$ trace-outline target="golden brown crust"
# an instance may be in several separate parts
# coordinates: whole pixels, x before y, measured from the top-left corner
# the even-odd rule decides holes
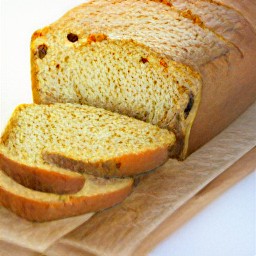
[[[236,43],[242,53],[242,57],[238,55],[236,51],[232,50],[225,56],[220,57],[205,65],[200,68],[204,83],[202,89],[202,93],[201,102],[193,125],[191,131],[189,142],[189,148],[188,153],[192,153],[210,140],[225,128],[248,108],[256,99],[256,73],[253,71],[256,64],[256,35],[250,23],[245,20],[242,27],[236,30],[234,26],[232,41]],[[217,1],[219,2],[230,2],[228,1]],[[222,3],[218,3],[221,7]],[[232,9],[232,5],[228,8]],[[211,1],[215,3],[216,1]],[[240,2],[244,1],[236,1]]]
[[[149,150],[145,152],[138,154],[130,154],[115,158],[105,162],[87,163],[83,161],[69,158],[69,157],[59,153],[53,152],[44,152],[43,156],[44,160],[52,164],[55,164],[63,168],[72,170],[78,172],[83,172],[97,176],[104,177],[122,177],[135,175],[141,173],[152,170],[156,168],[165,163],[168,159],[168,146],[162,148],[158,148],[154,150]]]
[[[245,17],[245,18],[252,26],[255,32],[256,32],[256,14],[255,16],[256,10],[256,4],[255,0],[213,0],[203,0],[206,1],[213,2],[215,3],[229,8],[235,10]]]
[[[125,199],[131,192],[133,183],[131,182],[130,184],[120,190],[106,193],[99,194],[94,196],[88,196],[74,197],[66,202],[61,200],[57,202],[48,202],[30,199],[16,194],[11,191],[9,191],[0,186],[0,201],[2,205],[16,214],[21,217],[31,221],[41,222],[48,221],[80,215],[85,213],[98,211],[112,206],[119,203]]]
[[[253,4],[253,0],[238,1],[234,0],[199,0],[205,2],[209,2],[214,5],[218,5],[236,12],[238,17],[241,16],[241,24],[225,30],[225,22],[222,29],[209,21],[207,16],[203,17],[195,16],[189,9],[187,13],[187,18],[191,19],[198,17],[205,22],[195,22],[195,24],[210,30],[228,43],[234,46],[230,48],[230,52],[200,67],[199,69],[203,79],[203,82],[201,102],[192,127],[189,143],[183,143],[189,148],[187,154],[192,153],[211,139],[224,129],[250,106],[256,99],[256,76],[252,69],[255,67],[256,51],[256,38],[255,34],[256,20],[252,13],[256,8],[256,4]],[[178,155],[179,159],[183,159],[187,156],[184,154],[187,150],[183,148],[183,155]],[[178,133],[174,130],[176,136],[183,133]],[[183,141],[177,138],[177,142]],[[179,144],[176,149],[180,149]],[[174,5],[171,7],[175,9]],[[248,8],[249,4],[251,8]]]
[[[129,155],[125,155],[121,157],[116,159],[115,161],[119,167],[120,168],[117,168],[121,174],[121,176],[130,176],[136,174],[142,173],[156,168],[165,163],[168,159],[168,153],[169,148],[167,147],[163,147],[165,148],[159,148],[155,150],[149,150],[140,154],[137,155],[133,154]]]
[[[10,131],[12,128],[12,127],[16,125],[17,119],[15,114],[14,116],[11,117],[13,118],[10,118],[1,136],[0,141],[0,146],[5,143],[8,139]],[[21,104],[19,105],[15,108],[14,113],[17,113],[23,109],[27,107],[28,104]]]
[[[39,90],[39,82],[37,76],[38,70],[38,66],[36,64],[36,58],[32,46],[31,48],[30,56],[31,68],[31,76],[32,88],[32,92],[33,102],[37,104],[40,104],[41,102]]]
[[[17,182],[29,188],[40,191],[61,194],[71,193],[75,193],[79,191],[84,186],[85,180],[83,176],[78,174],[72,175],[48,171],[41,168],[28,166],[24,164],[16,162],[8,157],[2,153],[0,153],[0,168],[9,176]]]
[[[196,25],[215,34],[218,38],[225,42],[230,48],[236,48],[236,50],[240,51],[238,47],[234,43],[229,40],[228,40],[221,34],[216,32],[216,30],[210,26],[209,26],[205,24],[200,16],[194,13],[189,9],[187,9],[181,10],[175,7],[176,6],[172,4],[173,0],[150,0],[152,1],[161,3],[171,7],[171,9],[178,13],[183,17],[190,20]],[[208,0],[214,4],[220,5],[222,5],[214,1]],[[201,0],[204,1],[209,1],[207,0]]]
[[[31,79],[32,85],[31,83],[33,102],[37,104],[43,103],[41,102],[40,93],[39,82],[37,76],[38,72],[39,72],[36,60],[37,60],[37,54],[33,46],[33,43],[37,38],[42,37],[47,33],[48,29],[48,27],[45,27],[45,28],[38,30],[34,32],[31,38],[30,56],[31,72]]]

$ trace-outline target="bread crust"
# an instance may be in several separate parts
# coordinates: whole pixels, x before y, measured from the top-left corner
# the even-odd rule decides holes
[[[154,169],[165,163],[168,160],[169,150],[168,146],[164,147],[146,151],[139,154],[129,154],[119,157],[103,162],[89,163],[82,160],[72,158],[61,153],[55,152],[43,152],[43,159],[51,164],[55,164],[63,168],[82,173],[82,172],[100,177],[122,177],[131,176],[149,171]]]
[[[31,77],[32,87],[31,85],[32,92],[33,102],[37,104],[40,104],[41,100],[39,90],[39,82],[37,78],[38,68],[38,67],[35,62],[35,57],[33,52],[31,48],[31,62],[30,60],[31,66]]]
[[[243,15],[250,23],[254,29],[255,33],[256,31],[256,4],[255,0],[245,0],[241,1],[235,0],[206,0],[211,2],[212,1],[229,7],[232,8]]]
[[[233,27],[224,27],[230,25],[224,23],[222,27],[218,21],[209,19],[208,15],[201,16],[187,9],[185,12],[178,9],[177,11],[187,15],[181,15],[190,19],[197,18],[194,24],[210,30],[219,36],[228,43],[233,45],[228,53],[202,66],[198,67],[203,80],[202,94],[200,102],[200,106],[196,115],[191,130],[189,141],[185,142],[184,146],[189,148],[182,151],[187,154],[182,154],[178,159],[185,159],[186,155],[192,153],[211,139],[224,129],[250,106],[256,99],[256,76],[252,69],[255,65],[256,53],[256,4],[249,0],[244,1],[228,0],[201,0],[194,2],[195,6],[197,3],[206,2],[222,7],[227,10],[238,13],[232,24],[240,23]],[[186,0],[181,1],[177,0],[152,0],[168,5],[177,10],[176,3],[185,3]],[[249,4],[252,8],[248,8]],[[187,1],[190,3],[194,1]]]
[[[248,108],[256,99],[256,74],[254,71],[256,63],[256,42],[255,23],[253,29],[253,23],[250,24],[247,20],[243,20],[243,9],[241,8],[237,13],[241,18],[241,24],[239,28],[234,28],[233,32],[223,30],[223,33],[238,47],[231,49],[229,53],[214,60],[198,68],[203,78],[203,82],[201,102],[192,127],[190,136],[188,154],[193,152],[213,138],[224,129]],[[225,1],[209,1],[210,2],[222,2],[227,5],[233,1],[234,5],[229,5],[231,10],[235,5],[244,1],[223,0]],[[208,22],[207,26],[215,26]],[[221,29],[222,29],[217,27],[216,30]]]
[[[132,180],[127,186],[123,188],[116,191],[112,191],[92,196],[86,196],[74,197],[70,196],[70,201],[65,201],[61,200],[52,202],[42,201],[30,199],[15,193],[4,188],[0,185],[0,201],[2,205],[16,214],[21,217],[26,219],[30,221],[41,222],[50,221],[68,217],[75,216],[91,212],[99,211],[112,206],[121,202],[131,193],[133,185]],[[36,193],[42,193],[40,192],[33,192]]]
[[[37,104],[41,104],[40,90],[39,86],[39,82],[37,76],[37,75],[39,71],[37,63],[36,65],[37,54],[38,54],[37,50],[35,50],[33,46],[33,42],[38,38],[44,38],[44,35],[49,31],[49,27],[45,27],[45,28],[37,30],[32,34],[30,44],[30,61],[31,67],[30,71],[31,77],[31,85],[33,102]]]
[[[198,67],[203,80],[202,95],[199,108],[194,121],[189,139],[189,143],[183,143],[188,146],[188,154],[192,153],[211,139],[224,129],[250,106],[256,99],[256,76],[252,69],[255,67],[256,51],[256,3],[250,0],[241,1],[231,0],[200,0],[194,2],[190,0],[186,2],[196,4],[206,2],[222,7],[224,13],[230,10],[231,14],[227,23],[221,24],[221,20],[219,21],[215,19],[211,20],[211,15],[204,15],[200,15],[187,9],[188,13],[187,18],[192,19],[194,16],[199,17],[199,21],[194,24],[208,29],[220,36],[235,47],[230,47],[230,51],[224,55],[218,57],[210,62]],[[168,2],[173,9],[183,8],[177,11],[182,11],[185,6],[186,0],[167,0],[159,2],[165,3]],[[232,25],[229,24],[234,17]],[[184,154],[180,159],[185,158]],[[233,13],[237,13],[236,17]]]
[[[31,82],[32,82],[31,86],[32,92],[33,102],[37,104],[40,104],[41,100],[39,90],[39,82],[37,77],[38,71],[39,73],[38,67],[36,64],[36,54],[32,45],[33,45],[33,41],[37,38],[42,36],[43,34],[42,30],[38,30],[34,32],[31,38],[30,56],[31,70]]]
[[[209,29],[234,47],[230,47],[230,51],[224,55],[218,57],[210,62],[198,67],[199,72],[203,78],[202,94],[199,107],[192,126],[188,142],[183,144],[189,148],[183,150],[186,154],[181,155],[178,159],[185,159],[186,156],[192,153],[206,143],[224,129],[250,106],[256,99],[256,75],[253,70],[256,64],[256,3],[251,0],[240,1],[232,0],[200,0],[196,2],[208,2],[214,5],[218,5],[226,9],[237,13],[237,20],[233,22],[236,26],[226,28],[226,23],[221,27],[216,21],[212,22],[207,15],[203,17],[188,10],[187,18],[192,19],[197,16],[199,21],[194,24]],[[170,5],[174,9],[176,8],[174,4],[175,0],[152,0]],[[186,2],[185,0],[180,2]]]
[[[75,193],[79,191],[84,186],[85,180],[83,176],[75,173],[71,175],[62,173],[54,172],[40,168],[26,165],[13,160],[1,152],[0,153],[0,168],[9,176],[17,182],[28,188],[40,191],[59,194]]]

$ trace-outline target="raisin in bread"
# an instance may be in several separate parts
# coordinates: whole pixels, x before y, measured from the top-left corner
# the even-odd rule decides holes
[[[88,104],[124,114],[168,129],[176,134],[177,141],[173,156],[184,159],[188,152],[192,152],[218,133],[240,114],[255,100],[256,88],[253,84],[256,80],[256,76],[252,69],[255,64],[256,48],[255,34],[250,23],[237,11],[212,1],[167,0],[163,1],[135,0],[118,0],[104,1],[94,0],[74,8],[56,22],[34,33],[31,44],[31,55],[33,94],[35,103],[47,103],[64,102]],[[243,91],[243,100],[237,100]],[[237,27],[231,25],[238,21]],[[200,98],[202,98],[199,109]],[[192,128],[194,118],[195,122]]]
[[[79,191],[87,181],[80,173],[84,173],[107,177],[120,177],[133,175],[151,170],[163,164],[168,158],[168,151],[175,142],[175,136],[167,131],[141,121],[104,110],[84,105],[62,104],[43,105],[30,104],[17,107],[2,136],[0,147],[0,168],[15,180],[25,186],[36,190],[59,193],[73,193]]]

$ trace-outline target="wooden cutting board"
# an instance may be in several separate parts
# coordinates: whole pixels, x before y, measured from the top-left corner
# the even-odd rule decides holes
[[[186,161],[182,162],[171,160],[155,172],[143,177],[139,185],[135,188],[133,193],[122,204],[94,215],[89,219],[90,215],[80,216],[76,218],[41,224],[27,222],[19,218],[0,207],[0,256],[15,256],[15,251],[21,255],[22,247],[26,247],[24,255],[42,255],[55,256],[69,253],[75,256],[88,255],[144,255],[163,239],[191,218],[203,208],[227,189],[251,172],[256,168],[256,137],[255,122],[256,112],[256,103],[227,129],[220,134],[209,143],[190,156]],[[8,255],[8,251],[13,253]]]

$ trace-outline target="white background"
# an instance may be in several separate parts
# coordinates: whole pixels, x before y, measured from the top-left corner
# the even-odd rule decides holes
[[[256,234],[255,216],[256,210],[256,197],[255,193],[256,189],[255,182],[255,172],[232,188],[181,228],[155,249],[150,255],[193,256],[256,256]],[[32,102],[30,75],[30,55],[29,48],[31,35],[35,30],[48,24],[54,21],[71,8],[85,1],[81,0],[1,0],[1,27],[0,40],[1,46],[0,65],[0,82],[1,86],[0,97],[0,113],[1,119],[0,128],[3,129],[6,122],[17,104]]]

